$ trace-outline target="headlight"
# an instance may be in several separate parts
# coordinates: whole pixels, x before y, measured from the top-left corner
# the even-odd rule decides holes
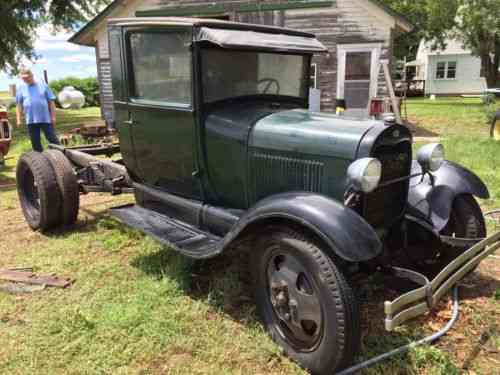
[[[424,146],[418,151],[417,156],[418,163],[420,164],[424,172],[432,171],[437,171],[443,163],[445,159],[445,154],[443,144],[433,143]]]
[[[355,189],[357,191],[361,191],[365,193],[369,193],[375,190],[379,185],[382,173],[382,166],[379,160],[372,158],[363,158],[352,163],[349,167],[347,172],[348,182],[351,188]]]

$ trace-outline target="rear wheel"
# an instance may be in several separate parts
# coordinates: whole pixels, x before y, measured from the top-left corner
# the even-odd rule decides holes
[[[441,232],[442,235],[460,238],[466,238],[477,239],[486,237],[486,226],[482,212],[478,204],[472,195],[468,194],[464,194],[455,198],[452,209],[449,221],[445,228]],[[457,257],[462,254],[465,250],[453,248],[454,247],[447,247],[441,251],[439,259],[441,264],[445,266]]]
[[[44,231],[52,228],[60,224],[62,219],[61,214],[61,196],[54,171],[48,160],[42,153],[33,152],[29,152],[22,155],[17,164],[16,175],[18,195],[23,213],[28,224],[34,230],[40,230]]]
[[[250,257],[250,267],[254,284],[254,293],[258,309],[264,324],[274,340],[284,348],[286,354],[314,374],[330,374],[350,363],[358,349],[360,338],[359,310],[352,291],[342,273],[325,253],[321,247],[301,232],[283,227],[274,227],[265,232],[259,245],[259,251],[252,251]]]
[[[61,212],[63,224],[68,225],[74,224],[77,219],[79,208],[79,188],[77,178],[72,166],[68,159],[64,155],[62,152],[55,150],[48,150],[43,153],[47,158],[53,168],[56,177],[57,183],[61,193],[62,201],[62,212]]]

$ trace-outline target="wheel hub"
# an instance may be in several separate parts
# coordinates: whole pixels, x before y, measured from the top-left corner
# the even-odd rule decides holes
[[[268,270],[269,291],[270,301],[277,319],[280,331],[288,340],[292,342],[301,349],[306,350],[315,346],[321,336],[323,324],[323,316],[318,296],[317,289],[312,282],[312,278],[299,261],[293,256],[280,254],[272,258],[269,263]]]

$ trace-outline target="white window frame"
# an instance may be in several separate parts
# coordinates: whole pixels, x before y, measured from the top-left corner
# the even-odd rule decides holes
[[[457,79],[458,69],[458,61],[456,60],[451,60],[447,61],[437,61],[435,67],[435,72],[434,76],[435,80],[440,81],[452,81]],[[449,68],[449,64],[451,63],[455,63],[455,77],[453,78],[448,78]],[[444,77],[445,78],[438,78],[437,73],[438,75],[438,65],[440,64],[445,64]]]
[[[378,90],[378,81],[380,66],[380,59],[382,48],[382,43],[366,43],[362,44],[341,44],[337,45],[338,72],[337,79],[337,98],[344,98],[345,92],[345,77],[346,55],[349,52],[371,52],[370,97],[376,97]]]
[[[312,63],[311,66],[311,72],[309,79],[311,80],[312,77],[314,77],[313,80],[313,85],[311,88],[317,89],[318,88],[317,84],[318,76],[318,64],[316,63]],[[314,74],[311,73],[313,73],[314,71]]]

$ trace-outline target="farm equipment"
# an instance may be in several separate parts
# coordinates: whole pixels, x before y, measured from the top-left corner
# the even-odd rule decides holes
[[[348,366],[358,351],[361,333],[357,299],[349,280],[359,273],[385,272],[414,282],[420,287],[385,305],[387,331],[434,308],[443,295],[500,245],[499,234],[486,239],[486,226],[476,198],[489,198],[487,186],[472,172],[446,159],[442,144],[423,145],[413,161],[411,132],[389,116],[384,120],[358,119],[308,111],[308,86],[312,54],[328,51],[312,34],[280,28],[203,19],[162,18],[111,19],[109,27],[115,119],[121,146],[66,147],[52,144],[44,153],[24,153],[17,166],[18,193],[25,218],[33,230],[46,230],[77,221],[80,194],[93,192],[134,193],[136,203],[113,208],[110,212],[125,224],[140,230],[194,260],[227,254],[245,258],[258,310],[267,330],[290,357],[315,374],[325,374]],[[97,156],[119,152],[124,159],[114,162]]]
[[[12,138],[11,131],[12,130],[8,120],[8,113],[6,108],[0,106],[0,165],[3,165],[4,163],[5,156],[8,154]]]

